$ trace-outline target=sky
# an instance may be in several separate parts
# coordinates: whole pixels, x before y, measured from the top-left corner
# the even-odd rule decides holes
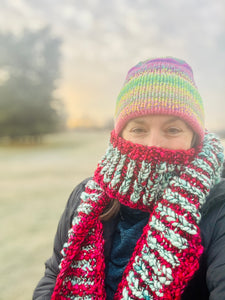
[[[12,32],[20,36],[24,29],[36,30],[50,25],[52,34],[62,39],[62,47],[61,76],[56,94],[65,103],[68,116],[68,126],[72,127],[82,123],[82,120],[88,119],[98,125],[105,123],[113,117],[116,98],[121,88],[128,70],[140,61],[161,56],[173,56],[187,61],[193,69],[195,80],[205,105],[206,119],[206,128],[211,129],[225,129],[225,0],[219,0],[163,0],[63,0],[1,0],[0,25],[0,32]]]

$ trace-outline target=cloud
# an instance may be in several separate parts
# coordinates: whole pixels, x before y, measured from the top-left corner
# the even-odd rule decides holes
[[[213,1],[203,0],[173,0],[167,1],[159,0],[155,1],[143,0],[117,0],[113,1],[87,0],[82,1],[68,0],[63,2],[59,0],[29,0],[9,1],[3,0],[1,11],[0,25],[3,30],[10,30],[18,33],[25,27],[38,28],[47,24],[51,26],[53,32],[63,38],[63,76],[61,94],[70,105],[73,101],[80,108],[76,111],[85,111],[89,109],[101,118],[109,117],[113,110],[116,95],[120,88],[129,68],[140,60],[150,57],[171,55],[186,59],[193,68],[198,86],[204,97],[209,117],[209,123],[214,124],[219,121],[224,122],[223,112],[225,111],[224,97],[225,63],[224,57],[225,47],[225,5],[223,0]],[[80,92],[82,88],[89,90],[90,96],[85,93]],[[67,94],[63,95],[65,90],[71,91]],[[73,92],[76,96],[71,100]],[[213,95],[217,95],[215,99],[211,99]],[[209,114],[212,110],[214,115]]]

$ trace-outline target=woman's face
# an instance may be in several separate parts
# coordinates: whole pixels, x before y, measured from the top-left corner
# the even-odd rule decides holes
[[[126,140],[131,141],[131,142],[148,146],[154,146],[174,150],[187,150],[192,147],[192,142],[194,134],[191,128],[183,121],[177,117],[173,116],[163,115],[148,115],[132,119],[128,122],[122,131],[121,136]]]

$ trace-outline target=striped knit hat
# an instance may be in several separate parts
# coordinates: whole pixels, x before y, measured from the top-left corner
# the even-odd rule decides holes
[[[117,98],[115,116],[115,130],[118,135],[129,120],[134,118],[149,114],[161,114],[178,116],[188,124],[199,137],[200,143],[203,139],[204,135],[204,112],[202,100],[194,81],[192,69],[185,61],[170,57],[163,58],[158,58],[141,62],[129,70],[124,84]]]

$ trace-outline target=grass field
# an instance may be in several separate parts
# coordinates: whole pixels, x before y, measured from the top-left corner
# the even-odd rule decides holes
[[[1,191],[0,202],[0,227],[1,229],[0,240],[1,249],[0,254],[1,267],[0,294],[0,300],[27,300],[32,298],[32,293],[34,288],[44,271],[44,261],[51,255],[54,235],[59,218],[65,206],[68,197],[73,188],[82,180],[92,174],[99,160],[104,153],[108,143],[109,132],[97,131],[89,131],[87,132],[71,132],[55,135],[50,135],[45,138],[42,144],[35,146],[8,146],[6,145],[0,146],[0,164],[1,168],[0,177],[0,187]]]
[[[0,227],[1,229],[0,240],[1,249],[0,254],[1,269],[0,292],[0,300],[26,300],[31,299],[33,290],[44,271],[44,261],[51,255],[54,236],[59,218],[64,208],[69,195],[75,185],[88,176],[92,175],[97,163],[104,153],[108,144],[109,132],[97,131],[87,131],[83,132],[71,132],[55,135],[50,135],[45,138],[42,144],[35,146],[30,145],[24,146],[10,146],[4,145],[0,146],[0,164],[1,168],[0,177],[0,187],[1,191],[0,204]]]

